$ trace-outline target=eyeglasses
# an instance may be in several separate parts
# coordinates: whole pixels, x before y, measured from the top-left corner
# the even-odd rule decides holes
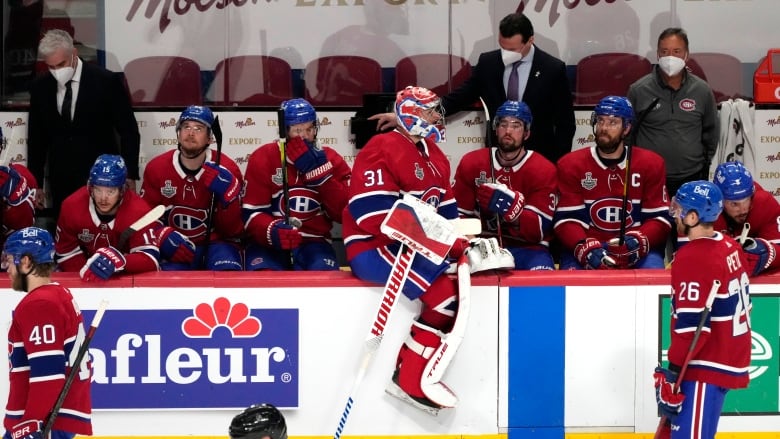
[[[181,131],[188,132],[193,132],[197,134],[198,134],[204,131],[204,127],[199,126],[195,125],[192,125],[188,126],[184,126],[180,128]]]

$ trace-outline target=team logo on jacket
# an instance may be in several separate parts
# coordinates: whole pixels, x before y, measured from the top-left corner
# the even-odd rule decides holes
[[[441,198],[443,192],[440,188],[434,187],[424,192],[420,197],[421,200],[435,208],[439,206]]]
[[[688,112],[693,111],[696,109],[696,103],[695,99],[687,98],[682,100],[679,103],[679,108],[684,111]]]
[[[419,180],[423,180],[424,176],[424,172],[422,168],[420,167],[418,163],[415,162],[414,167],[415,165],[415,172],[414,170],[415,175]]]
[[[294,308],[257,309],[240,300],[217,297],[176,309],[163,308],[117,309],[111,311],[111,321],[101,328],[101,335],[93,340],[90,350],[93,361],[92,401],[94,409],[186,409],[242,407],[255,403],[258,395],[263,395],[263,400],[284,407],[298,407],[299,365],[299,310]],[[84,311],[85,319],[94,316],[94,311]]]
[[[596,228],[603,231],[612,232],[618,232],[620,229],[620,225],[622,205],[622,199],[618,198],[605,198],[597,200],[590,206],[589,210],[591,221]],[[628,202],[627,206],[626,225],[627,229],[633,225],[633,220],[631,216],[632,204]]]
[[[281,166],[280,168],[276,168],[275,174],[271,177],[273,183],[280,186],[283,185],[283,179]]]
[[[474,179],[476,187],[481,185],[489,182],[487,175],[485,171],[480,171],[479,177]]]
[[[581,179],[581,185],[584,189],[589,190],[591,190],[595,188],[597,184],[597,179],[593,178],[591,172],[586,172],[585,174],[585,178]]]
[[[171,180],[165,180],[164,185],[161,187],[160,192],[163,197],[167,198],[171,198],[176,195],[177,189],[174,185],[173,187],[172,184]]]
[[[193,208],[185,206],[173,206],[168,213],[168,224],[172,226],[191,239],[206,235],[206,220],[208,215],[206,210]]]
[[[309,188],[301,187],[289,188],[289,214],[303,222],[311,219],[317,216],[320,212],[322,208],[318,192]],[[284,204],[284,197],[279,197],[279,202],[278,211],[282,213],[286,211]]]

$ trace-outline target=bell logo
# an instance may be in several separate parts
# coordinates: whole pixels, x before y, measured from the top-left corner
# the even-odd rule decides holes
[[[707,197],[709,194],[709,190],[711,189],[697,185],[694,188],[694,193]]]

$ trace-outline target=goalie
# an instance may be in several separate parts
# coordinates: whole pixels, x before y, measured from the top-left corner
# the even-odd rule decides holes
[[[405,196],[411,196],[429,205],[443,218],[456,219],[458,213],[450,182],[450,165],[446,156],[435,143],[444,139],[444,123],[439,96],[424,88],[411,86],[397,93],[395,107],[398,125],[394,131],[374,136],[360,152],[354,163],[348,204],[343,216],[343,227],[347,256],[353,273],[361,279],[383,285],[389,277],[401,244],[382,233],[380,227],[396,201]],[[444,273],[450,265],[446,262],[436,264],[417,252],[412,260],[407,279],[400,290],[411,300],[419,299],[422,304],[421,311],[413,323],[409,336],[398,354],[395,371],[387,392],[431,414],[436,414],[440,408],[454,407],[458,399],[444,383],[424,378],[424,372],[438,366],[440,372],[446,369],[446,364],[431,365],[438,359],[434,354],[452,330],[457,318],[466,318],[459,306],[459,295],[465,295],[469,291],[459,291],[456,281]],[[458,238],[449,253],[450,258],[459,259],[470,245],[467,239]],[[498,252],[497,247],[481,245],[481,249],[492,248],[499,259],[508,257],[503,266],[513,266],[510,255]],[[477,257],[482,252],[473,252]]]

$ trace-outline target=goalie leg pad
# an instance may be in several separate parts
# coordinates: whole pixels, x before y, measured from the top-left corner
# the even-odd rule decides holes
[[[467,252],[469,263],[471,273],[495,269],[515,269],[515,264],[514,258],[508,250],[504,249],[499,246],[496,238],[478,238],[472,241],[472,246]]]
[[[393,382],[386,390],[386,392],[430,413],[437,412],[442,407],[453,407],[458,399],[447,386],[440,382],[428,384],[429,395],[424,392],[422,386],[422,377],[428,363],[437,359],[433,356],[442,342],[441,333],[435,329],[415,321],[408,337],[401,349],[398,356],[396,370],[393,376]],[[395,387],[399,388],[408,398],[400,396]],[[432,410],[426,409],[420,406],[424,406]],[[434,400],[431,396],[438,399]]]

